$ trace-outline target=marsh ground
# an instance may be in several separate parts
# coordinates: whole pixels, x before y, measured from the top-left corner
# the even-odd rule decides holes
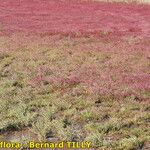
[[[0,3],[0,22],[1,26],[0,35],[0,113],[1,120],[0,125],[0,140],[25,142],[33,140],[45,140],[84,141],[82,140],[92,141],[93,145],[96,149],[128,150],[149,149],[150,137],[150,43],[150,21],[149,17],[150,13],[150,5],[125,4],[93,2],[69,1],[27,1],[7,0]]]

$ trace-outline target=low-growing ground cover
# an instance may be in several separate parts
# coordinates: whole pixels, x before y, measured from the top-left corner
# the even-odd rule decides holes
[[[91,140],[96,147],[105,147],[117,149],[128,149],[142,147],[146,141],[149,141],[149,125],[150,115],[149,111],[150,107],[149,102],[149,62],[148,51],[139,49],[132,51],[133,42],[130,49],[126,49],[128,42],[126,39],[122,40],[121,45],[113,42],[109,42],[105,43],[102,39],[92,38],[71,38],[67,37],[61,38],[59,36],[47,37],[40,39],[36,37],[32,40],[25,37],[20,40],[13,36],[8,38],[4,37],[0,39],[0,43],[3,48],[1,55],[1,95],[1,120],[0,129],[3,136],[7,132],[29,128],[27,129],[38,135],[38,140],[43,140],[47,138],[57,138],[60,140]]]
[[[37,0],[35,4],[33,1],[13,1],[7,0],[0,4],[1,11],[0,20],[1,25],[0,40],[0,121],[0,140],[25,142],[33,140],[44,141],[42,140],[71,141],[91,141],[95,149],[130,150],[145,149],[149,149],[150,141],[150,66],[150,41],[149,37],[150,33],[149,10],[149,6],[144,5],[110,4],[94,2],[57,1],[43,1]],[[106,13],[101,15],[102,9]],[[103,15],[104,19],[97,19]],[[121,10],[116,9],[118,6]],[[73,20],[77,17],[77,21]],[[67,13],[70,9],[70,14]],[[49,9],[50,7],[55,9]]]

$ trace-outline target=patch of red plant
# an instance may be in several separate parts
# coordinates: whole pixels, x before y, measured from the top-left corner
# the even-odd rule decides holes
[[[106,32],[120,34],[136,34],[146,36],[150,36],[150,5],[125,4],[117,3],[111,3],[95,2],[76,0],[16,0],[0,0],[0,25],[1,31],[5,33],[22,32],[36,33],[47,34],[83,34],[93,33],[98,35],[102,32]]]

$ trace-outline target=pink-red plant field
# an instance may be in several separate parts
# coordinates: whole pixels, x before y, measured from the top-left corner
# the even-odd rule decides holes
[[[23,31],[36,33],[57,34],[57,33],[64,34],[77,34],[81,32],[82,34],[93,33],[98,35],[102,32],[114,32],[118,33],[145,36],[150,36],[150,5],[142,5],[114,3],[104,3],[76,0],[48,0],[50,1],[42,0],[4,0],[6,1],[0,0],[0,20],[1,30],[8,33],[13,32],[21,32]]]
[[[17,139],[22,143],[22,138],[15,137],[23,132],[24,136],[29,140],[36,140],[40,141],[57,139],[57,141],[81,141],[86,140],[92,141],[92,146],[97,149],[116,150],[136,150],[140,149],[144,150],[149,149],[150,137],[150,52],[150,5],[142,4],[110,3],[93,1],[75,0],[0,0],[0,104],[0,119],[2,120],[0,124],[0,140],[12,141]],[[27,130],[29,134],[25,134]]]

